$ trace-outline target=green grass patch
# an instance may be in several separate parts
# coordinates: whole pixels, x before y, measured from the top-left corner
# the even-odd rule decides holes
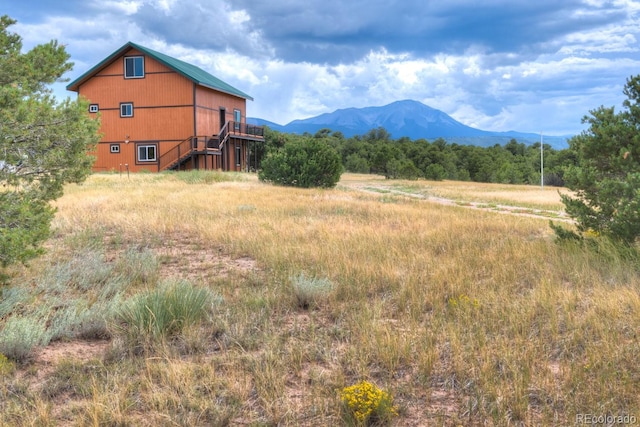
[[[188,282],[180,280],[162,283],[158,289],[148,291],[135,295],[123,304],[115,316],[114,327],[115,334],[123,339],[126,348],[130,348],[135,353],[152,349],[158,344],[162,344],[168,339],[185,333],[187,329],[209,319],[213,312],[214,307],[220,302],[220,298],[208,289],[195,286]]]

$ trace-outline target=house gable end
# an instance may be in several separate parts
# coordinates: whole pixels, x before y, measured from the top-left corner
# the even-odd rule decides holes
[[[99,73],[105,68],[110,65],[119,58],[123,56],[131,47],[129,43],[128,43],[117,50],[90,69],[73,81],[66,86],[66,90],[78,92],[80,85],[91,78]]]
[[[123,56],[129,56],[128,53],[133,49],[152,58],[187,78],[197,84],[215,90],[245,99],[252,100],[254,99],[245,93],[224,82],[216,77],[193,65],[161,53],[136,44],[130,41],[95,66],[67,85],[67,90],[78,92],[80,85]]]

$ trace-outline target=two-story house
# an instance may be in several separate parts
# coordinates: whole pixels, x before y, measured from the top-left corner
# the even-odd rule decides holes
[[[97,147],[94,171],[160,171],[170,169],[215,169],[240,171],[248,169],[250,145],[264,142],[263,128],[246,124],[246,101],[254,99],[196,66],[130,42],[120,48],[67,86],[68,90],[76,92],[90,101],[89,114],[100,114],[102,138]]]

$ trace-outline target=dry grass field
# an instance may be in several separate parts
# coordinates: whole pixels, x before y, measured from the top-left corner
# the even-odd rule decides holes
[[[253,175],[209,173],[94,175],[83,185],[70,185],[61,199],[46,254],[26,267],[14,267],[0,299],[0,348],[8,342],[30,348],[17,363],[0,357],[0,425],[157,426],[331,426],[348,424],[339,391],[365,379],[391,394],[398,413],[388,424],[395,426],[522,425],[573,425],[582,414],[640,417],[640,267],[603,244],[592,250],[585,246],[556,244],[548,219],[563,217],[557,189],[422,181],[387,181],[379,177],[346,174],[335,190],[307,190],[276,187],[260,183]],[[173,334],[157,337],[150,328],[134,330],[121,314],[139,296],[174,287],[184,294],[199,289],[207,302],[206,317],[180,325]]]

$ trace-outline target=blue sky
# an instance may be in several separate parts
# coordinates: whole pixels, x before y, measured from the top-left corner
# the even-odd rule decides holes
[[[513,130],[558,135],[579,133],[584,127],[580,118],[599,105],[620,107],[624,97],[622,90],[627,78],[640,72],[640,0],[405,0],[401,2],[370,0],[186,0],[0,0],[1,12],[19,21],[11,29],[23,37],[24,49],[55,39],[66,46],[76,67],[67,77],[73,80],[129,40],[197,65],[255,98],[248,105],[248,115],[282,124],[347,107],[381,106],[401,99],[413,99],[445,112],[466,125],[493,131]],[[58,96],[75,96],[56,84],[55,91]]]

